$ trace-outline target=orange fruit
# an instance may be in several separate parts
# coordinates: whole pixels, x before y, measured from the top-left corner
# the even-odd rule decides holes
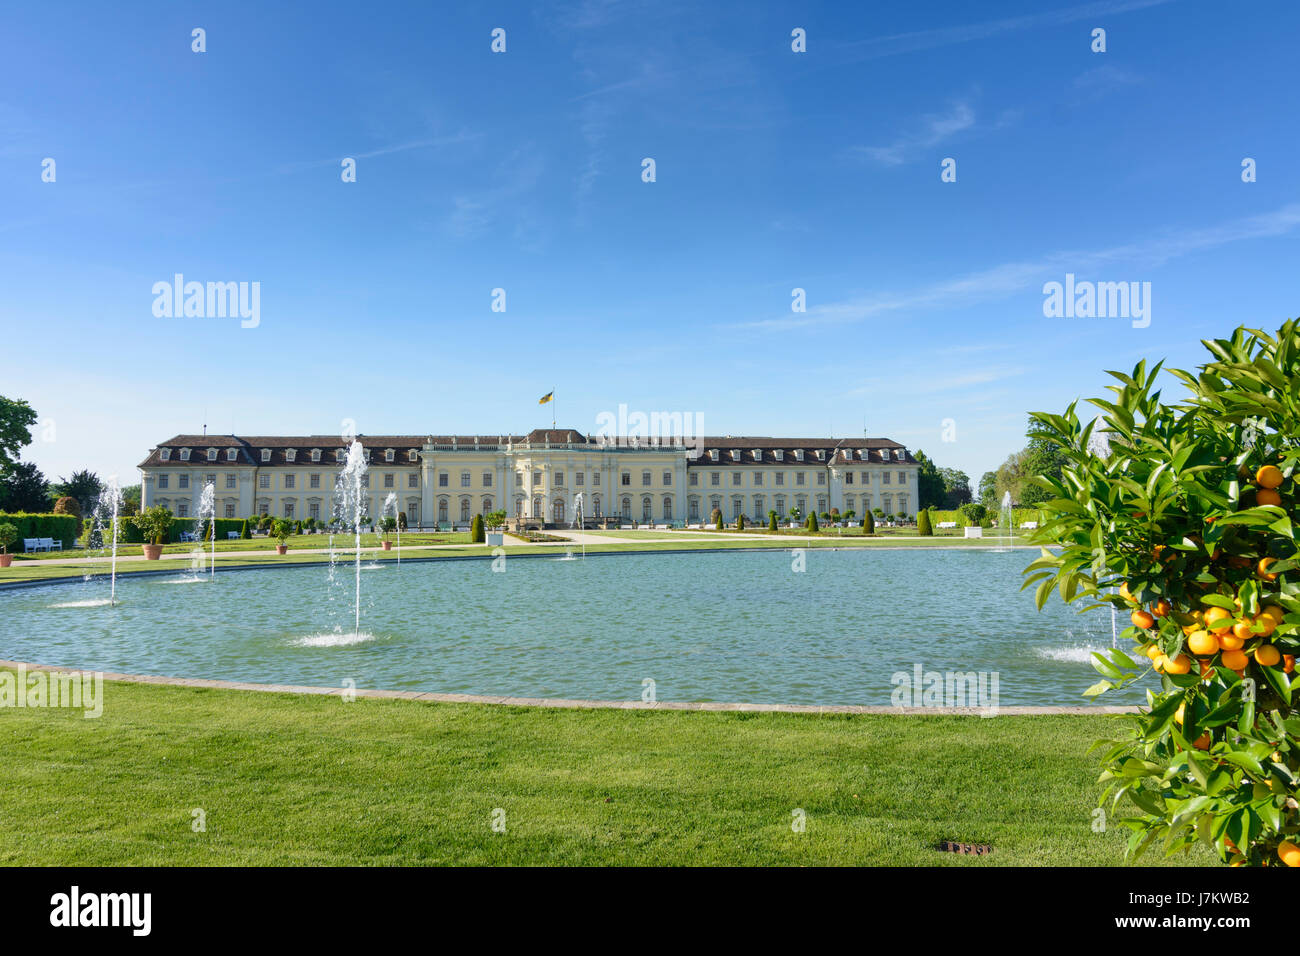
[[[1261,614],[1270,618],[1277,624],[1282,623],[1285,615],[1284,609],[1277,605],[1267,605],[1261,609]]]
[[[1233,635],[1244,642],[1254,636],[1252,622],[1243,620],[1233,625],[1231,630]]]
[[[1284,477],[1280,469],[1273,465],[1268,464],[1259,468],[1255,475],[1255,482],[1260,488],[1267,489],[1276,489],[1283,483]]]
[[[1230,629],[1233,616],[1227,609],[1213,605],[1204,612],[1203,620],[1209,629],[1217,633],[1228,631]],[[1215,626],[1218,621],[1226,621],[1220,626]]]
[[[1187,639],[1187,647],[1194,654],[1201,656],[1210,656],[1220,651],[1220,642],[1215,636],[1203,630],[1197,630]]]
[[[1155,619],[1151,614],[1143,610],[1138,610],[1131,613],[1131,620],[1134,625],[1140,628],[1149,629],[1154,625]]]
[[[1279,857],[1284,864],[1289,867],[1300,867],[1300,847],[1290,841],[1284,841],[1279,844],[1277,852]]]
[[[1291,674],[1295,668],[1295,655],[1283,655],[1284,673]]]
[[[1152,659],[1152,665],[1154,670],[1159,673],[1164,673],[1164,669],[1168,662],[1168,658],[1162,653]]]
[[[1214,669],[1212,663],[1208,660],[1202,660],[1199,662],[1200,666],[1200,674],[1203,679],[1211,679],[1214,675]]]
[[[1266,489],[1256,492],[1256,504],[1259,506],[1279,506],[1281,503],[1281,498],[1278,492]]]
[[[1144,652],[1149,659],[1154,660],[1162,655],[1162,652],[1158,643],[1153,643],[1144,647]]]
[[[1224,666],[1235,671],[1239,671],[1245,668],[1248,662],[1247,656],[1243,651],[1234,649],[1222,652],[1221,660]]]
[[[1257,568],[1257,572],[1260,577],[1268,581],[1273,581],[1277,579],[1278,574],[1269,574],[1267,570],[1272,564],[1276,563],[1276,559],[1271,557],[1264,557],[1258,563]]]
[[[1264,644],[1257,648],[1254,653],[1254,657],[1257,663],[1264,666],[1275,666],[1281,659],[1281,654],[1275,646],[1270,644]]]
[[[1206,730],[1194,743],[1194,747],[1199,750],[1208,750],[1211,744],[1211,734]]]
[[[1254,618],[1254,625],[1259,628],[1258,632],[1258,636],[1267,638],[1276,630],[1277,622],[1270,616],[1262,613]]]
[[[1238,650],[1242,648],[1245,642],[1230,632],[1225,631],[1216,635],[1222,650]]]
[[[1182,725],[1184,720],[1185,705],[1185,704],[1180,704],[1175,714],[1174,719],[1177,724]]]
[[[1185,654],[1179,654],[1177,657],[1172,659],[1166,658],[1164,664],[1164,672],[1170,674],[1180,675],[1189,673],[1192,665],[1192,659]]]
[[[1165,599],[1161,599],[1152,607],[1152,614],[1158,618],[1164,618],[1168,616],[1172,609],[1169,601]]]
[[[1119,591],[1120,595],[1126,600],[1130,602],[1135,602],[1135,599],[1129,589],[1127,582],[1125,582],[1120,585]]]

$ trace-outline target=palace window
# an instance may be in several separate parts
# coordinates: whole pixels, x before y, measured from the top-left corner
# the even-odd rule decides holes
[[[775,460],[779,462],[783,460],[784,451],[780,449],[774,451]]]
[[[784,472],[779,471],[775,473],[775,482],[776,486],[784,486]]]
[[[888,471],[882,471],[882,484],[891,484],[891,473]]]
[[[225,518],[232,519],[235,517],[235,503],[227,502],[224,507],[225,513]]]
[[[763,471],[755,471],[753,474],[753,485],[756,487],[762,486],[763,482]]]
[[[850,471],[845,473],[845,484],[852,485],[854,482],[854,473]]]
[[[286,450],[285,454],[287,462],[294,462],[296,458],[296,449],[291,448]]]
[[[212,485],[215,490],[216,478],[216,474],[209,474],[205,476],[205,484]]]
[[[170,449],[166,448],[161,448],[159,451],[161,461],[170,461]]]
[[[819,471],[817,474],[818,479],[817,484],[820,485],[826,485],[826,473],[823,471]]]
[[[393,473],[385,473],[383,477],[383,488],[391,488],[395,487],[395,477]]]
[[[182,448],[180,451],[180,460],[185,461],[189,461],[190,457],[190,449],[186,448]]]
[[[523,487],[523,471],[517,471],[515,476],[516,478],[516,487]]]
[[[410,449],[408,453],[408,461],[414,463],[418,461],[418,452],[414,449]]]
[[[178,503],[177,517],[188,517],[188,503],[183,501]]]
[[[664,496],[662,501],[663,509],[663,518],[666,520],[672,520],[673,516],[672,500],[671,496]]]
[[[631,482],[631,476],[630,472],[625,471],[621,473],[621,486],[630,486]]]
[[[284,476],[284,489],[295,489],[295,476],[291,473]]]
[[[641,483],[643,487],[648,487],[651,483],[651,472],[647,470],[642,472],[641,479]]]
[[[805,483],[805,472],[795,472],[796,480],[795,484],[802,487]]]
[[[860,474],[860,481],[863,486],[870,486],[870,472],[866,471],[862,471]]]
[[[165,489],[169,487],[169,476],[165,474],[158,476],[158,485],[159,489]]]
[[[598,469],[593,472],[593,477],[592,482],[594,486],[599,486],[601,482],[601,471]]]
[[[688,484],[692,487],[698,487],[699,483],[699,472],[693,471],[688,474]]]
[[[797,449],[793,452],[797,461],[802,462],[804,461],[804,449]]]
[[[229,472],[226,476],[226,489],[237,489],[237,475]]]
[[[564,487],[564,471],[556,471],[554,474],[553,485],[556,487]]]
[[[259,476],[259,488],[266,489],[270,489],[270,476],[265,474]]]
[[[715,471],[711,473],[711,480],[710,484],[715,487],[720,485],[720,472]]]
[[[898,511],[907,513],[908,509],[908,496],[905,494],[899,494],[897,497]]]
[[[904,471],[899,471],[897,474],[897,480],[899,484],[907,484],[907,473]]]
[[[575,480],[576,486],[581,487],[585,485],[585,472],[581,471],[575,472]]]
[[[449,479],[449,474],[446,472],[439,472],[438,477],[438,487],[448,487]]]
[[[408,488],[415,488],[419,487],[419,477],[418,473],[412,472],[408,474]]]
[[[699,521],[699,502],[698,498],[691,498],[688,503],[688,516],[690,521]]]
[[[385,462],[393,462],[395,459],[395,454],[394,450],[390,448],[385,450]]]
[[[319,519],[320,515],[320,504],[317,502],[309,503],[309,517],[315,519]]]
[[[370,486],[370,476],[368,473],[361,476],[360,482],[362,487],[369,488]]]
[[[647,523],[651,521],[652,515],[652,506],[651,499],[647,496],[642,499],[642,520]]]
[[[732,472],[732,486],[740,486],[742,483],[742,474],[738,471],[734,471],[736,472]]]
[[[320,489],[320,473],[314,473],[309,475],[309,487],[313,489]]]
[[[662,484],[665,486],[672,486],[672,476],[671,471],[666,470],[662,473],[663,477]]]
[[[716,463],[719,459],[719,449],[710,449],[709,452],[710,459]]]
[[[266,448],[261,450],[261,460],[264,464],[271,460],[271,450]]]
[[[310,454],[311,460],[314,463],[321,461],[321,450],[318,448],[316,448],[311,450]]]
[[[187,474],[180,474],[178,481],[178,487],[182,489],[189,489],[189,480],[190,476]]]
[[[533,471],[533,487],[536,488],[542,486],[543,474],[541,471]],[[540,518],[540,515],[536,516]]]
[[[460,486],[464,488],[466,487],[470,487],[471,483],[471,473],[467,471],[460,472]]]
[[[337,449],[335,454],[336,462],[340,463],[344,462],[346,457],[346,452],[341,448]]]
[[[217,461],[217,448],[207,448],[207,461]]]
[[[284,517],[291,519],[294,518],[294,512],[295,506],[293,501],[286,501],[284,504]]]

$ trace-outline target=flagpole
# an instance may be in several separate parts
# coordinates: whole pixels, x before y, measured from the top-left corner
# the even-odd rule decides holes
[[[553,431],[556,427],[556,422],[557,418],[555,410],[556,403],[556,399],[554,398],[555,390],[553,385],[552,394],[553,416]]]

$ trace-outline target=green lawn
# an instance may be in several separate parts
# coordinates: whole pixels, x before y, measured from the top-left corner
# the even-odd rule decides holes
[[[403,532],[402,546],[469,543],[470,535],[466,532]],[[216,552],[273,550],[278,542],[275,538],[263,536],[246,539],[219,539],[216,544]],[[106,555],[105,549],[85,549],[77,547],[64,550],[26,554],[15,554],[15,563],[77,557],[101,557]],[[290,548],[329,548],[329,534],[310,535],[292,535],[286,540]],[[170,543],[163,546],[163,555],[186,556],[199,547],[206,552],[213,548],[210,540],[200,543]],[[378,547],[383,539],[379,534],[362,533],[362,547]],[[141,553],[141,544],[119,543],[119,554],[137,555]],[[335,535],[336,547],[351,546],[354,538],[351,534]],[[396,533],[389,537],[396,547]]]
[[[5,784],[0,790],[0,865],[233,864],[437,864],[1112,865],[1121,863],[1124,831],[1091,832],[1097,769],[1084,748],[1112,727],[1104,717],[908,717],[536,709],[282,694],[107,683],[104,716],[89,721],[73,710],[0,710],[0,743],[6,756]],[[943,839],[992,843],[996,852],[989,858],[959,857],[931,849]],[[206,811],[206,833],[190,829],[194,808]],[[806,812],[806,833],[791,832],[793,810]],[[506,833],[492,832],[493,809],[505,810]],[[1185,862],[1212,862],[1202,853]]]

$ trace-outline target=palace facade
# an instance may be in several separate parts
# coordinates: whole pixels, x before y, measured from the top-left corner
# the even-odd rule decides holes
[[[371,517],[379,517],[390,494],[412,527],[468,524],[474,515],[500,510],[542,525],[570,525],[580,501],[584,518],[616,516],[642,523],[692,524],[705,522],[716,507],[730,523],[741,514],[764,523],[771,508],[785,521],[794,507],[802,514],[873,510],[914,515],[917,507],[917,463],[904,446],[887,438],[815,439],[728,436],[657,442],[641,438],[592,437],[571,429],[541,429],[522,436],[355,436],[366,452]],[[194,516],[204,484],[214,484],[217,517],[240,518],[263,514],[296,519],[331,519],[335,481],[352,440],[331,436],[178,435],[153,448],[141,465],[143,506],[162,504],[180,516]]]

